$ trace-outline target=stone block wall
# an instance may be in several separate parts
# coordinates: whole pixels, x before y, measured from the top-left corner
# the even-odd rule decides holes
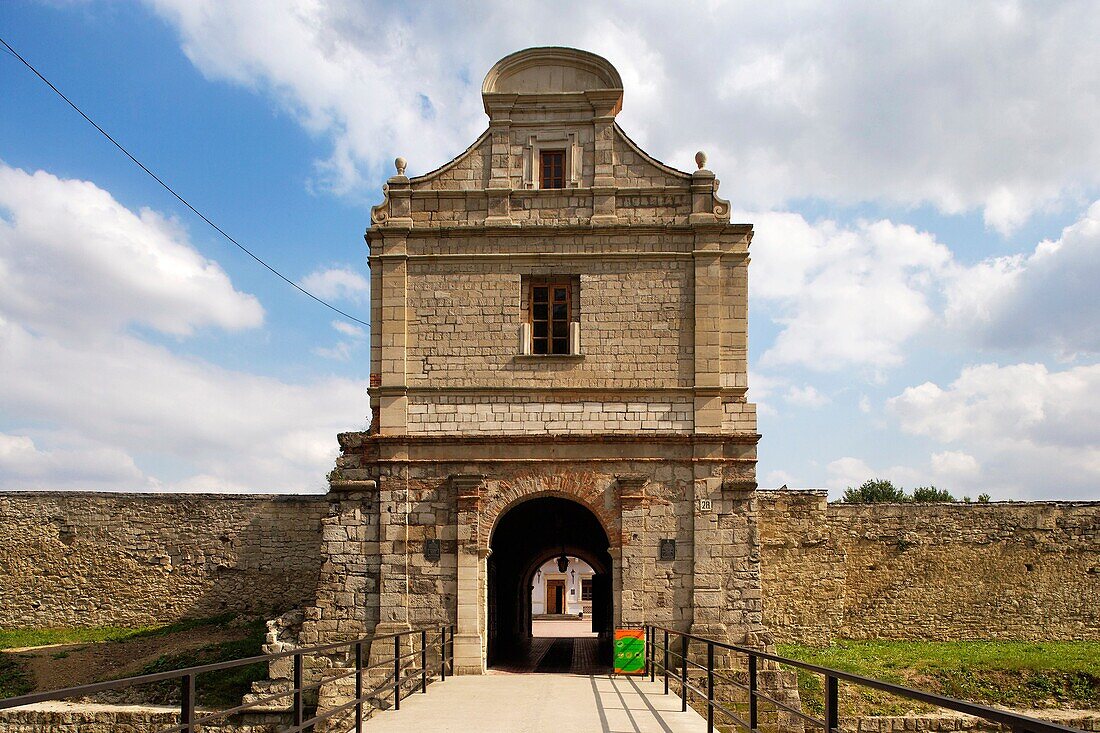
[[[578,260],[565,267],[518,260],[507,262],[497,260],[417,262],[409,265],[407,343],[408,385],[413,388],[460,387],[498,388],[519,385],[544,388],[583,387],[639,389],[690,387],[694,382],[693,274],[691,259]],[[520,327],[527,321],[522,283],[524,276],[579,277],[580,358],[523,357],[520,348]]]
[[[663,402],[645,401],[639,396],[638,401],[624,402],[569,401],[549,402],[529,395],[514,395],[488,404],[478,397],[437,397],[428,402],[410,401],[407,430],[410,435],[430,435],[444,433],[510,434],[553,433],[589,434],[623,432],[692,432],[695,407],[690,398]]]
[[[825,492],[759,492],[766,622],[778,639],[823,644],[834,638],[960,639],[973,638],[1033,639],[1100,639],[1100,534],[1100,502],[1049,502],[970,504],[827,504]]]
[[[0,494],[0,620],[4,627],[52,627],[153,624],[230,612],[272,614],[313,602],[321,559],[321,519],[329,512],[326,496],[260,496],[180,494],[129,494],[58,492],[4,492]]]

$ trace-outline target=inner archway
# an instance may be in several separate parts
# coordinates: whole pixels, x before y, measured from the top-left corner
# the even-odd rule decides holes
[[[596,516],[580,503],[557,497],[540,497],[519,503],[500,518],[490,540],[491,553],[488,562],[488,665],[523,668],[526,663],[532,671],[561,672],[602,669],[610,665],[613,606],[611,588],[612,566],[607,535]],[[584,562],[575,566],[591,568],[587,628],[596,634],[596,638],[552,640],[535,639],[533,633],[533,595],[535,575],[550,561],[555,561],[563,555]],[[561,610],[572,610],[567,604]],[[582,655],[585,660],[573,660]]]

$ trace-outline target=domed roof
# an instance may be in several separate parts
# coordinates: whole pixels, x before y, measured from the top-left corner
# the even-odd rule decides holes
[[[496,94],[540,95],[547,94],[582,94],[587,91],[608,90],[622,91],[622,80],[616,69],[605,59],[593,53],[565,47],[536,47],[519,51],[504,57],[491,68],[484,79],[482,90],[483,95]]]

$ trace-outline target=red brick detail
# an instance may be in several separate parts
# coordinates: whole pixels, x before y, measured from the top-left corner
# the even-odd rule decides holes
[[[563,471],[549,474],[527,475],[491,483],[481,495],[482,505],[479,524],[479,546],[488,549],[493,529],[501,517],[516,505],[528,500],[541,497],[559,497],[579,503],[595,515],[603,528],[612,547],[619,547],[621,540],[621,525],[614,477],[589,471]]]

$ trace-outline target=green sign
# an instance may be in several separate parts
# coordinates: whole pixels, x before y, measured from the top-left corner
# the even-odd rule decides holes
[[[615,633],[614,654],[614,670],[616,674],[625,674],[640,675],[645,673],[645,639],[643,630],[629,629],[617,629]]]

